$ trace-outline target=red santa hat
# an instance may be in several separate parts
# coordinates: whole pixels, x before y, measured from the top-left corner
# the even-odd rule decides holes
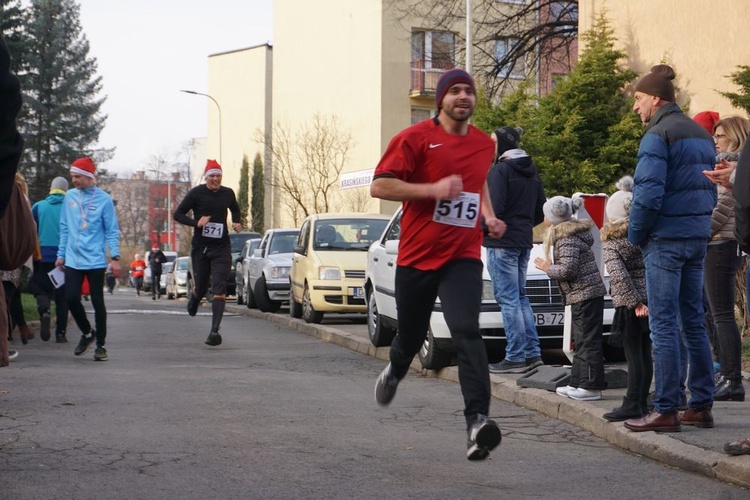
[[[159,250],[159,245],[155,243],[152,246],[152,251],[156,252],[157,251]]]
[[[204,173],[204,178],[210,175],[223,175],[222,168],[220,164],[213,159],[209,159],[207,162]]]
[[[75,173],[81,175],[92,178],[95,178],[96,172],[96,168],[94,163],[92,159],[88,157],[83,157],[76,160],[72,162],[71,167],[71,173]]]

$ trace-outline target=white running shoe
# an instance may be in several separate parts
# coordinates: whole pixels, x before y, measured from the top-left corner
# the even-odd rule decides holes
[[[581,388],[575,388],[568,391],[567,394],[568,397],[575,400],[586,401],[591,401],[600,400],[602,397],[602,391],[598,390],[589,390]]]
[[[568,385],[566,386],[562,386],[557,388],[555,392],[559,395],[561,396],[568,397],[569,395],[569,391],[574,390],[577,388]]]

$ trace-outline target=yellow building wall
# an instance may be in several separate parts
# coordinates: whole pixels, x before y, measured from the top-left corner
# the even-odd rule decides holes
[[[299,130],[303,124],[310,124],[317,113],[324,118],[336,116],[342,131],[351,133],[355,141],[343,173],[357,172],[374,168],[382,148],[381,119],[398,109],[395,104],[385,104],[389,97],[383,91],[384,70],[383,57],[383,9],[381,0],[328,0],[324,3],[299,0],[274,0],[274,54],[273,115],[274,126],[282,126],[293,132]],[[276,203],[275,207],[274,224],[278,226],[294,225],[288,210]],[[341,190],[345,210],[347,197],[353,196],[362,199],[370,192],[368,187]],[[379,211],[377,202],[366,197],[366,211]],[[400,111],[408,116],[408,108]]]
[[[721,115],[747,115],[735,107],[716,91],[737,91],[738,89],[726,76],[738,70],[737,66],[750,64],[750,46],[745,42],[750,18],[747,0],[724,0],[717,2],[696,0],[579,0],[579,33],[589,29],[603,9],[615,32],[618,47],[626,52],[629,66],[643,76],[652,66],[663,62],[673,67],[677,76],[675,83],[681,92],[677,99],[681,106],[689,106],[688,115],[708,110],[717,111]]]
[[[271,104],[269,99],[271,79],[271,48],[266,45],[257,46],[209,56],[208,85],[207,93],[216,100],[221,108],[221,135],[219,131],[219,112],[217,106],[207,98],[208,118],[207,158],[214,158],[222,164],[223,174],[223,184],[238,193],[243,156],[247,156],[252,178],[252,165],[256,154],[265,155],[263,145],[257,141],[256,130],[264,131],[270,122]]]

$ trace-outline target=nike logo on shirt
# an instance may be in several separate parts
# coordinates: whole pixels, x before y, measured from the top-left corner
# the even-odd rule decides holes
[[[438,144],[434,144],[430,143],[429,146],[430,149],[433,149],[443,145],[442,143]]]

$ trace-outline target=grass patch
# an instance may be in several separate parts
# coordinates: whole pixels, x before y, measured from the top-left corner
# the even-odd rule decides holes
[[[21,296],[22,305],[23,307],[24,317],[27,322],[32,321],[38,321],[39,317],[36,300],[32,294],[26,293],[22,293]],[[51,315],[54,319],[56,310],[54,301],[52,301],[51,306]]]

